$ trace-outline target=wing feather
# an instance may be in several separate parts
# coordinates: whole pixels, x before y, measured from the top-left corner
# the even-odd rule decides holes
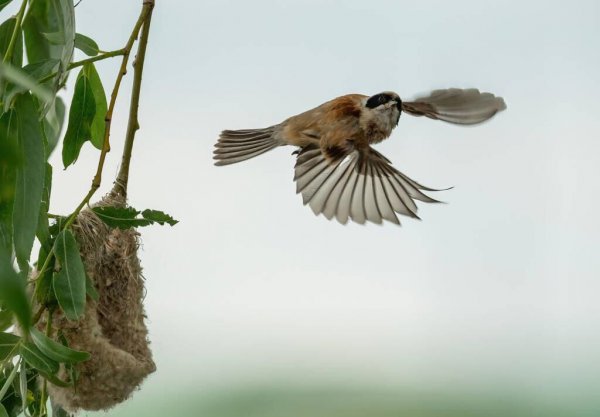
[[[330,194],[325,199],[325,204],[322,211],[326,218],[330,220],[338,213],[338,207],[343,192],[351,177],[356,165],[356,159],[351,159],[349,158],[343,162],[343,166],[338,169],[343,172],[332,188]]]
[[[503,99],[487,92],[482,93],[475,89],[462,89],[453,88],[442,90],[436,90],[432,92],[427,96],[418,98],[415,101],[402,102],[402,110],[407,113],[417,116],[425,116],[433,119],[437,119],[456,124],[467,125],[475,124],[483,122],[491,118],[497,113],[506,109],[506,105]]]
[[[414,200],[437,202],[420,190],[435,190],[423,186],[395,169],[387,158],[369,147],[361,150],[355,149],[351,150],[343,157],[333,161],[322,154],[320,148],[308,145],[299,152],[295,169],[295,177],[297,192],[302,194],[304,205],[309,204],[315,214],[322,214],[329,219],[335,218],[343,225],[350,219],[361,225],[367,221],[380,224],[384,220],[400,224],[396,213],[416,218],[417,207]]]
[[[373,164],[366,164],[366,168],[365,173],[360,175],[365,176],[365,191],[363,196],[366,218],[375,223],[380,224],[382,223],[382,217],[380,209],[377,201],[377,197],[375,193],[375,182],[378,180],[373,171]]]

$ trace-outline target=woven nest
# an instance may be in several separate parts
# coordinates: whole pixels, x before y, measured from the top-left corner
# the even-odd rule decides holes
[[[88,298],[84,317],[76,322],[70,321],[60,313],[55,314],[53,322],[55,329],[64,335],[71,348],[91,352],[91,360],[77,364],[78,378],[74,387],[63,388],[49,384],[49,393],[53,401],[69,411],[74,412],[80,409],[91,410],[107,409],[127,399],[146,377],[156,369],[149,346],[148,331],[144,321],[143,299],[145,295],[144,280],[137,252],[139,245],[139,233],[134,229],[121,230],[108,228],[91,210],[87,209],[80,213],[72,229],[78,243],[87,274],[94,284],[99,296],[98,302]],[[125,206],[125,198],[115,193],[109,193],[96,206]],[[66,380],[66,370],[61,369],[59,376]]]

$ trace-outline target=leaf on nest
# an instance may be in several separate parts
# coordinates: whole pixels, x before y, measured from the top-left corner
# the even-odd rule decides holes
[[[169,215],[161,211],[147,209],[142,212],[132,207],[101,206],[92,208],[95,214],[106,224],[110,227],[123,229],[127,229],[133,227],[141,227],[156,224],[164,225],[166,223],[172,226],[179,222]],[[139,217],[140,213],[142,217]]]
[[[142,216],[146,219],[162,225],[166,223],[173,226],[179,222],[171,216],[161,211],[157,210],[147,209],[141,212]]]

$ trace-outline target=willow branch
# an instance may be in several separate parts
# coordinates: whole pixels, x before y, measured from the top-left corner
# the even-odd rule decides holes
[[[123,50],[123,56],[120,68],[112,91],[110,100],[105,118],[105,130],[103,144],[100,155],[96,172],[93,178],[91,187],[87,194],[76,209],[69,217],[65,223],[64,228],[68,227],[72,224],[79,213],[95,193],[101,184],[102,173],[107,153],[110,151],[110,133],[113,114],[120,86],[123,78],[127,72],[127,65],[132,47],[138,35],[143,24],[151,13],[153,4],[151,6],[144,2],[142,10],[128,41]]]
[[[90,189],[86,195],[77,207],[69,216],[65,222],[63,228],[67,228],[74,222],[78,215],[98,189],[101,184],[102,173],[107,153],[110,151],[110,131],[113,113],[120,86],[123,78],[127,72],[127,65],[131,50],[139,34],[141,27],[151,14],[154,3],[153,1],[144,0],[142,10],[127,42],[125,46],[121,51],[123,56],[120,68],[111,95],[110,101],[105,118],[105,130],[103,143],[95,175],[94,175]],[[51,260],[54,256],[54,250],[52,250],[46,258],[41,270],[45,270],[49,265]]]
[[[130,163],[135,136],[140,127],[138,117],[140,95],[143,70],[152,14],[152,10],[154,6],[154,0],[147,0],[143,3],[148,6],[150,11],[143,25],[141,32],[137,55],[134,62],[134,75],[130,105],[128,124],[126,134],[124,147],[120,169],[113,188],[114,192],[126,198],[129,175]]]

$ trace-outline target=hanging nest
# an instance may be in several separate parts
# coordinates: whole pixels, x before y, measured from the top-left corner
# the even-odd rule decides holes
[[[81,212],[73,224],[72,230],[78,242],[85,268],[99,295],[98,302],[88,298],[84,317],[76,322],[68,320],[62,313],[55,313],[52,326],[65,337],[71,348],[91,352],[91,359],[76,365],[78,376],[74,387],[64,388],[49,384],[48,390],[52,400],[66,410],[74,412],[80,409],[91,410],[107,409],[127,399],[149,374],[156,370],[149,344],[143,302],[145,294],[144,280],[137,252],[139,247],[139,233],[133,228],[125,230],[108,228],[90,209]],[[125,197],[112,191],[95,206],[126,206]],[[67,380],[67,370],[61,369],[59,376]]]

